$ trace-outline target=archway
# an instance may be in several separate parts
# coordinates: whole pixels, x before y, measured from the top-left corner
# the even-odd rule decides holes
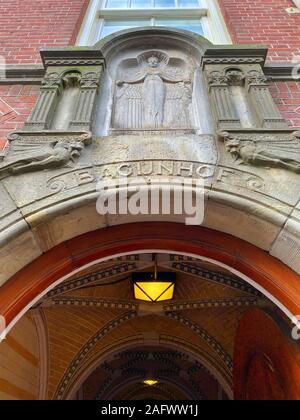
[[[146,223],[117,226],[92,232],[64,243],[52,249],[34,261],[14,276],[1,289],[0,310],[6,321],[7,327],[52,288],[77,271],[90,264],[116,256],[135,252],[155,250],[178,253],[210,260],[222,265],[251,283],[269,297],[291,318],[300,312],[300,304],[298,298],[300,291],[299,276],[279,261],[261,250],[245,242],[231,236],[200,227],[191,227],[169,223]]]
[[[187,227],[182,225],[162,223],[146,223],[119,226],[87,234],[58,246],[35,261],[11,279],[1,290],[1,308],[10,322],[11,329],[27,310],[41,301],[45,294],[51,297],[51,291],[59,290],[61,283],[66,285],[85,270],[91,270],[98,264],[120,258],[130,258],[130,255],[146,255],[154,252],[164,256],[171,254],[180,258],[199,260],[207,264],[213,264],[233,275],[240,279],[263,294],[282,311],[282,318],[297,314],[298,275],[278,261],[255,247],[233,237],[203,228]],[[74,395],[75,388],[70,388],[71,384],[83,384],[83,379],[74,382],[73,368],[69,367],[72,380],[66,389],[65,385],[55,398],[67,398]],[[204,332],[192,322],[184,317],[176,315],[172,319],[190,328],[200,336]],[[81,370],[87,382],[87,373],[93,374],[93,364],[81,364]],[[141,310],[149,320],[159,315],[160,308],[156,314],[146,306]],[[198,353],[196,360],[212,372],[212,366],[205,356],[202,360]],[[222,383],[229,397],[233,396],[223,376],[223,380],[219,378],[217,384]],[[130,325],[132,318],[126,313],[118,322]],[[54,301],[67,305],[68,297],[53,296]],[[161,342],[150,341],[150,348],[158,346],[157,352],[161,351]],[[173,338],[169,343],[174,350],[176,346]],[[148,345],[143,338],[138,347]],[[220,375],[220,364],[215,370],[216,376]],[[81,305],[80,300],[72,303],[72,298],[70,305]],[[99,363],[99,353],[93,363]],[[252,306],[250,299],[243,304]],[[208,306],[217,303],[207,302]],[[130,395],[129,387],[125,394]],[[227,302],[227,308],[233,303]],[[207,337],[208,343],[213,338]],[[122,347],[119,341],[119,352]],[[76,357],[72,363],[76,365]],[[194,267],[193,275],[197,274]],[[102,353],[101,358],[106,360]],[[61,378],[63,384],[66,380]],[[140,391],[142,396],[146,394]],[[184,337],[183,331],[180,336]]]

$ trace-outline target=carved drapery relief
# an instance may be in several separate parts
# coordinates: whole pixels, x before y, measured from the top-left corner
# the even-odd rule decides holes
[[[140,55],[135,59],[125,60],[121,63],[115,88],[113,118],[112,125],[114,129],[122,130],[157,129],[192,128],[192,84],[191,77],[183,60],[178,58],[171,58],[165,53],[158,51],[149,51]]]
[[[221,135],[224,138],[226,150],[231,154],[237,164],[246,164],[268,168],[268,167],[285,169],[296,173],[300,173],[300,132],[282,133],[234,133],[222,132]]]

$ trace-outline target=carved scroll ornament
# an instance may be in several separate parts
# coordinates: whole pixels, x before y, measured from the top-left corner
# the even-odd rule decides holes
[[[222,132],[221,134],[225,141],[225,148],[233,157],[238,164],[245,164],[269,168],[279,168],[288,170],[296,173],[300,173],[300,132],[262,134],[264,133],[236,133]]]

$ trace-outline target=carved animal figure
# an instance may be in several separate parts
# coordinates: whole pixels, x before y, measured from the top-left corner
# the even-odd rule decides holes
[[[289,135],[283,134],[271,135],[253,135],[252,137],[248,134],[240,135],[238,134],[222,133],[222,135],[225,139],[225,146],[227,151],[234,157],[237,162],[257,166],[271,167],[287,169],[296,173],[300,173],[300,132],[295,132]]]
[[[15,175],[27,172],[61,167],[73,162],[79,157],[84,147],[84,143],[79,140],[71,141],[65,140],[41,144],[25,142],[21,143],[14,143],[11,151],[4,158],[0,167],[0,178],[1,178],[11,175]]]

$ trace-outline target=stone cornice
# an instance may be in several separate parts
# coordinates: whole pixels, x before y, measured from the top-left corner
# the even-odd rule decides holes
[[[265,65],[264,70],[265,75],[272,81],[290,81],[295,80],[295,78],[293,74],[293,69],[295,68],[295,64],[291,63],[292,62],[274,63],[270,63],[270,62]],[[300,80],[300,75],[298,80],[299,82]]]
[[[49,66],[94,66],[105,65],[105,60],[101,52],[101,51],[92,49],[87,47],[83,47],[63,48],[52,47],[41,51],[41,58],[46,69]]]
[[[0,84],[12,85],[17,84],[31,84],[40,85],[45,75],[45,70],[43,66],[35,65],[24,66],[14,65],[16,66],[9,65],[6,71],[6,76],[4,79],[0,79]],[[292,73],[294,66],[291,62],[285,63],[267,63],[264,67],[264,72],[270,81],[290,81],[294,80]],[[206,57],[207,63],[215,60],[220,63],[221,58]],[[93,64],[100,60],[90,59],[82,62]],[[57,58],[54,58],[48,61],[50,63],[56,61],[58,63],[62,64],[61,60]],[[237,59],[231,58],[228,62],[229,64],[233,64],[237,63]],[[74,63],[80,61],[75,59],[69,61],[69,65],[74,65]],[[255,58],[262,64],[262,59],[259,57]],[[245,56],[243,60],[247,60]]]
[[[211,47],[206,50],[202,60],[203,65],[210,64],[260,64],[263,66],[265,63],[268,51],[267,47],[263,45],[259,46],[255,45],[239,45],[233,46],[231,45],[225,46],[217,46]]]
[[[40,85],[43,78],[45,74],[45,68],[41,65],[8,65],[6,69],[6,78],[0,78],[0,84],[33,84]]]

